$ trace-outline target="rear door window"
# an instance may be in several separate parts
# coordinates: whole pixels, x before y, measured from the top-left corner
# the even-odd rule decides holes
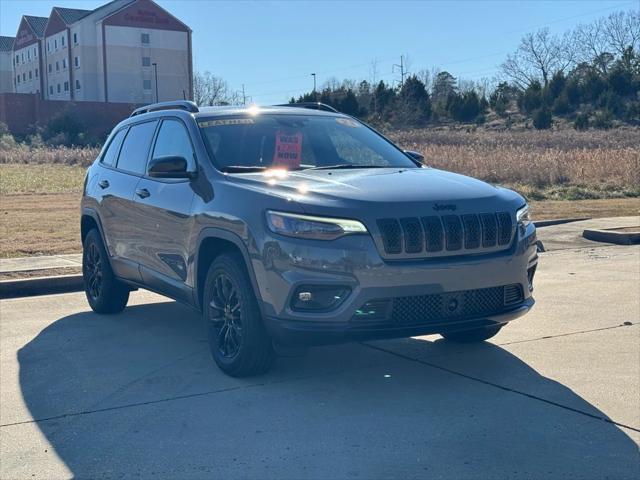
[[[152,121],[131,126],[124,140],[117,163],[117,168],[121,170],[137,174],[142,174],[145,172],[148,155],[152,139],[157,125],[157,121]]]
[[[127,130],[128,129],[124,128],[117,132],[113,137],[111,141],[107,147],[101,159],[101,163],[107,166],[114,166],[118,157],[118,154]]]

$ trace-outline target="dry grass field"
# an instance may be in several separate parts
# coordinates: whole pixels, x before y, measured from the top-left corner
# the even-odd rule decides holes
[[[94,148],[66,147],[62,146],[58,147],[31,147],[24,144],[12,144],[10,148],[0,148],[0,164],[57,165],[78,166],[87,167],[92,163],[99,153],[99,148]]]
[[[80,207],[80,200],[79,193],[65,193],[61,194],[44,194],[0,195],[0,214],[2,215],[0,241],[0,258],[14,257],[71,253],[76,253],[80,251],[80,227],[79,223]]]
[[[640,195],[640,129],[593,130],[582,132],[569,129],[556,131],[519,131],[513,132],[478,130],[474,131],[456,130],[412,130],[389,134],[403,148],[423,152],[427,164],[435,167],[458,172],[515,189],[531,200],[555,199],[572,200],[582,199],[636,197]]]
[[[403,147],[422,152],[428,165],[466,174],[514,188],[530,198],[534,219],[636,215],[640,214],[640,132],[636,130],[618,130],[579,132],[573,130],[540,132],[527,131],[513,132],[426,130],[398,132],[389,135]],[[79,237],[79,200],[85,168],[97,154],[97,149],[37,148],[20,147],[9,151],[0,151],[0,257],[79,252],[80,248]]]

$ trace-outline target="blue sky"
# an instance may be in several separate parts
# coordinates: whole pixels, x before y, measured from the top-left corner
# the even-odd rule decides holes
[[[235,89],[240,90],[243,83],[247,94],[258,104],[280,103],[313,87],[311,72],[316,72],[319,86],[330,77],[362,79],[371,79],[371,61],[377,59],[378,80],[392,81],[399,76],[392,72],[392,64],[398,63],[402,54],[409,56],[409,72],[435,66],[467,79],[490,78],[497,74],[499,65],[507,53],[514,51],[523,33],[544,27],[559,33],[614,11],[640,8],[640,0],[504,1],[354,1],[340,2],[167,0],[156,1],[193,28],[195,69],[203,71],[208,70],[225,79]],[[14,36],[22,14],[47,16],[53,5],[75,8],[94,8],[107,2],[90,0],[0,0],[0,33]]]

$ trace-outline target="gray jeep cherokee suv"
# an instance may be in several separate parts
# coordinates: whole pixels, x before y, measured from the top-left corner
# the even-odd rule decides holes
[[[532,283],[537,263],[535,226],[529,222],[526,201],[517,193],[464,176],[423,166],[416,152],[405,152],[362,122],[320,104],[258,108],[199,108],[191,102],[169,102],[142,107],[114,128],[98,158],[87,171],[82,202],[81,228],[86,296],[93,311],[111,314],[125,309],[130,290],[142,287],[181,301],[202,312],[214,361],[225,373],[236,376],[256,374],[268,370],[279,346],[324,343],[438,333],[453,341],[482,341],[495,335],[504,324],[526,313],[533,306]]]

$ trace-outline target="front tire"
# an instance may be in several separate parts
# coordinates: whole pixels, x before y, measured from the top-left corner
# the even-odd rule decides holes
[[[226,374],[235,377],[241,377],[262,374],[269,370],[275,358],[272,342],[263,324],[257,301],[242,259],[238,254],[223,254],[216,258],[211,265],[206,278],[203,302],[203,318],[206,326],[211,354],[218,367]]]
[[[87,235],[83,244],[83,263],[82,267],[85,292],[88,302],[94,312],[102,314],[111,314],[121,312],[126,306],[129,296],[129,288],[117,279],[112,271],[107,253],[99,233],[96,229],[92,229]]]
[[[448,341],[459,343],[474,343],[487,340],[495,336],[502,329],[502,325],[493,326],[480,328],[455,332],[442,333],[441,336],[443,337]]]

